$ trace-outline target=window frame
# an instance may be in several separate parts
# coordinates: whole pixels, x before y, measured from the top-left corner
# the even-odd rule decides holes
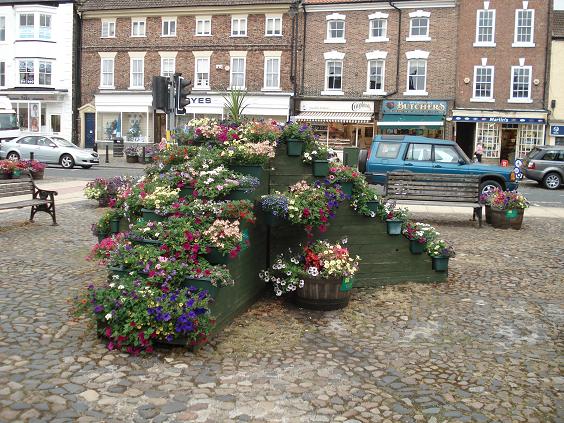
[[[535,9],[516,9],[515,11],[514,34],[514,38],[513,42],[512,47],[524,47],[528,48],[535,47],[534,37],[535,21]],[[518,33],[519,25],[518,27],[519,19],[519,12],[531,12],[530,41],[518,41]]]
[[[280,37],[284,34],[282,34],[282,29],[283,19],[282,15],[265,15],[265,36],[268,37]],[[268,25],[269,21],[273,21],[273,32],[269,34],[268,29]],[[280,25],[279,32],[276,32],[276,22],[278,21]]]
[[[35,76],[35,72],[36,68],[34,59],[23,58],[18,60],[18,84],[16,85],[23,86],[33,86],[37,85]],[[25,62],[26,69],[23,73],[23,75],[31,75],[33,79],[31,83],[27,82],[22,82],[22,77],[21,66],[22,62]],[[28,63],[31,63],[31,73],[28,69]]]
[[[161,57],[161,69],[160,76],[169,77],[167,76],[173,76],[176,70],[176,58],[174,57]],[[172,61],[173,66],[172,67],[172,71],[169,75],[168,72],[165,76],[165,62],[170,62],[168,61]]]
[[[328,19],[326,25],[326,36],[325,43],[346,43],[346,19]],[[342,28],[342,37],[332,37],[330,32],[334,30],[336,31],[340,31],[340,29],[332,29],[330,25],[334,23],[335,24],[342,23],[343,27]]]
[[[406,150],[406,152],[404,157],[404,161],[429,162],[433,162],[433,144],[429,144],[413,142],[410,142]],[[429,156],[428,160],[423,159],[421,160],[413,158],[408,158],[409,154],[412,149],[413,146],[421,146],[425,147],[425,146],[429,147],[430,153],[429,151]]]
[[[366,94],[381,95],[385,94],[385,65],[386,59],[382,58],[367,59],[367,77]],[[381,89],[374,89],[370,88],[371,78],[370,80],[371,74],[371,62],[381,62],[382,66],[381,67]]]
[[[339,92],[339,93],[343,92],[343,77],[344,59],[327,59],[325,62],[325,92]],[[329,69],[331,63],[340,64],[340,73],[338,77],[340,78],[340,88],[330,87],[329,80],[330,76]]]
[[[382,42],[389,41],[388,34],[388,18],[382,17],[376,17],[369,20],[369,34],[367,42]],[[378,21],[383,22],[383,34],[379,36],[373,36],[373,23]]]
[[[407,58],[407,77],[406,90],[403,95],[428,95],[427,88],[428,64],[428,58],[417,57]],[[424,86],[422,90],[416,90],[418,89],[411,90],[409,81],[411,76],[410,72],[411,64],[416,61],[423,61],[425,65],[424,68],[424,76],[423,80],[424,82]],[[421,76],[420,74],[415,76]]]
[[[6,85],[6,62],[4,61],[0,61],[0,87],[5,87]]]
[[[0,15],[0,43],[2,43],[6,42],[6,16],[4,15]]]
[[[115,89],[115,57],[101,57],[100,66],[100,89]],[[104,72],[104,62],[106,61],[111,62],[111,80],[112,84],[110,85],[104,84],[104,76],[105,74],[109,74],[109,72]]]
[[[34,12],[22,12],[17,14],[18,29],[17,34],[17,39],[20,40],[25,40],[36,39],[38,38],[36,34],[35,23],[36,18],[35,17],[36,13]],[[21,20],[22,16],[31,16],[33,20],[31,27],[32,28],[30,36],[22,36],[22,29]],[[27,24],[22,27],[29,27],[31,26],[26,23]]]
[[[532,96],[532,65],[522,65],[524,66],[518,65],[520,66],[511,66],[510,81],[510,97],[508,100],[509,103],[533,103]],[[528,70],[528,82],[527,87],[528,97],[514,97],[514,74],[516,70],[520,70],[523,69]]]
[[[236,89],[237,90],[245,90],[246,88],[246,56],[231,56],[230,59],[230,84],[229,89],[232,90]],[[243,71],[241,72],[237,72],[237,74],[242,73],[243,85],[234,85],[233,83],[234,67],[233,65],[235,60],[243,60]]]
[[[212,36],[212,17],[210,16],[197,16],[196,18],[195,31],[195,36],[202,37],[208,36]],[[202,23],[205,30],[206,23],[209,22],[209,32],[205,32],[199,33],[198,30],[198,23]]]
[[[38,36],[37,38],[41,40],[51,40],[52,38],[52,27],[53,15],[48,13],[41,13],[40,11],[39,16]],[[46,36],[42,35],[43,32],[42,28],[48,28],[48,36]],[[42,19],[45,19],[43,18],[48,19],[48,21],[49,25],[42,25]]]
[[[130,57],[130,82],[129,89],[145,89],[144,80],[145,74],[144,57]],[[141,62],[141,71],[134,72],[134,62]],[[134,85],[134,79],[140,75],[141,75],[141,85]]]
[[[248,16],[246,15],[232,15],[231,18],[231,37],[238,37],[236,38],[244,37],[248,37]],[[234,33],[234,24],[237,20],[238,24],[238,27],[237,34]],[[241,22],[244,22],[244,33],[242,33],[241,24]]]
[[[200,56],[194,58],[195,62],[194,82],[193,89],[208,90],[210,89],[211,69],[211,57],[207,56]],[[207,61],[207,84],[198,84],[199,79],[197,74],[201,73],[203,74],[206,72],[200,72],[199,70],[198,63],[201,61]]]
[[[281,89],[280,83],[281,79],[281,56],[275,56],[271,55],[269,56],[265,56],[264,61],[263,84],[263,91],[280,91]],[[268,86],[267,83],[269,74],[268,69],[268,62],[273,60],[277,61],[276,84],[276,86]],[[272,71],[270,74],[273,75]]]
[[[37,85],[42,86],[52,86],[53,65],[53,61],[49,60],[38,60],[37,73]],[[41,78],[42,74],[44,79],[48,77],[49,83],[41,83]],[[41,72],[41,66],[43,65],[45,70],[49,69],[49,72]]]
[[[432,155],[432,161],[435,163],[454,164],[458,164],[462,158],[459,153],[457,149],[454,146],[450,145],[437,144],[433,144]],[[436,153],[437,149],[441,149],[450,150],[454,152],[454,157],[458,158],[457,159],[456,161],[443,161],[437,160],[437,156]]]
[[[116,36],[116,19],[101,19],[101,34],[100,38],[115,38]],[[107,25],[107,35],[104,35],[104,26]],[[113,27],[113,33],[109,30]]]
[[[475,39],[473,45],[475,47],[496,47],[496,9],[478,9],[476,12],[475,35]],[[480,35],[480,28],[482,28],[480,25],[480,16],[482,12],[492,13],[492,23],[491,27],[492,31],[491,36],[491,41],[479,41]]]
[[[409,35],[407,41],[421,41],[425,40],[426,41],[430,40],[430,17],[426,16],[415,16],[410,18],[410,22]],[[422,35],[417,33],[417,35],[413,34],[414,24],[415,19],[426,19],[426,24],[425,26],[426,30],[426,34]],[[422,28],[420,25],[418,28]]]
[[[141,38],[146,37],[146,18],[132,17],[131,20],[131,34],[130,36],[134,38]],[[142,23],[143,30],[143,34],[135,34],[134,32],[135,28],[135,24],[139,24]]]
[[[163,16],[161,19],[161,37],[176,37],[177,35],[177,17],[169,17],[171,16],[165,17]],[[167,24],[168,30],[168,34],[165,34],[165,23]],[[171,23],[174,23],[174,31],[172,34],[171,27]]]
[[[495,102],[494,92],[495,76],[495,66],[491,65],[474,65],[474,71],[472,93],[472,97],[469,101],[480,102]],[[479,69],[491,69],[490,96],[486,97],[480,97],[476,95],[477,77]]]

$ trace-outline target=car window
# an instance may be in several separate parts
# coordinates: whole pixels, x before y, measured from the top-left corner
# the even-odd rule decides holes
[[[564,163],[564,150],[561,150],[559,153],[559,158],[558,156],[557,161],[563,161]]]
[[[35,145],[37,137],[32,136],[28,136],[28,137],[21,138],[18,142],[18,144],[33,145]]]
[[[550,151],[546,151],[542,157],[542,161],[543,160],[555,161],[558,160],[559,154],[559,152],[554,150],[548,150]]]
[[[410,144],[409,148],[407,153],[406,160],[421,161],[430,161],[431,157],[432,145],[430,144]]]
[[[438,145],[434,145],[435,153],[435,162],[448,163],[457,163],[460,159],[458,153],[454,147],[450,146]]]
[[[398,154],[401,144],[397,143],[379,142],[375,157],[378,158],[383,158],[390,159],[397,158]]]
[[[52,141],[50,139],[43,137],[41,138],[39,138],[37,142],[37,145],[42,146],[50,146],[50,145]]]

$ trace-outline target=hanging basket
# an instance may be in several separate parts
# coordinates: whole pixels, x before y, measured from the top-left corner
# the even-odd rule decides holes
[[[352,278],[332,278],[328,279],[318,278],[306,278],[304,281],[304,287],[296,289],[296,300],[297,304],[305,308],[319,310],[334,310],[343,308],[348,305],[351,295],[351,290],[353,283]]]
[[[188,287],[192,286],[200,290],[207,290],[211,298],[216,298],[218,293],[219,287],[213,285],[210,279],[204,278],[196,278],[186,277],[182,283],[183,287]]]
[[[113,233],[119,233],[120,231],[120,218],[116,218],[118,219],[112,219],[110,222],[110,232]]]
[[[379,201],[368,201],[366,204],[367,208],[371,211],[376,213],[377,211],[378,213],[379,205],[380,205]]]
[[[284,222],[284,219],[278,216],[276,216],[271,213],[264,212],[264,223],[268,226],[273,227],[278,226]]]
[[[350,196],[352,195],[353,183],[351,182],[341,182],[340,185],[341,185],[341,189],[345,195],[349,195]]]
[[[232,164],[228,164],[228,168],[240,174],[253,176],[260,180],[262,176],[263,170],[262,165],[246,165]]]
[[[425,250],[426,243],[420,243],[419,241],[415,240],[410,240],[409,249],[410,247],[410,252],[413,254],[418,255],[422,254]]]
[[[318,177],[323,177],[328,176],[329,172],[329,164],[328,160],[313,160],[312,165],[312,172],[313,176]]]
[[[402,226],[402,221],[400,220],[392,219],[388,219],[386,220],[387,228],[387,234],[396,236],[401,234]]]
[[[287,141],[287,155],[290,156],[301,156],[303,152],[304,146],[304,141],[300,140],[290,139],[288,140]]]
[[[448,269],[449,257],[446,257],[440,256],[438,257],[432,257],[432,269],[438,272],[444,272],[448,271]]]

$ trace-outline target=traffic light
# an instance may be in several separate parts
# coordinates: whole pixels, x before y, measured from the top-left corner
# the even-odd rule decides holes
[[[191,93],[191,89],[188,87],[193,84],[191,81],[181,77],[181,74],[175,74],[174,78],[175,92],[175,97],[176,115],[186,114],[185,106],[189,104],[187,97]]]
[[[168,112],[169,108],[168,102],[169,104],[168,80],[166,77],[158,76],[153,76],[152,81],[152,95],[153,101],[152,105],[155,110],[161,110],[166,113]]]

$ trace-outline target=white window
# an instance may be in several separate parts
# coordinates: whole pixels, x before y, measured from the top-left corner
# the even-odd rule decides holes
[[[282,36],[282,16],[272,16],[266,15],[265,28],[265,36]]]
[[[232,16],[231,25],[231,36],[236,37],[240,37],[247,36],[247,17],[245,16]]]
[[[477,46],[495,46],[495,10],[484,9],[477,11],[476,26],[476,39],[474,45]]]
[[[342,60],[328,60],[326,63],[326,90],[331,91],[342,91],[343,62]]]
[[[173,76],[175,72],[175,58],[173,57],[162,57],[161,60],[161,76],[168,77]]]
[[[417,11],[409,13],[410,20],[410,24],[409,35],[405,41],[431,41],[429,28],[430,22],[430,13],[422,10],[417,10]]]
[[[39,38],[42,39],[51,39],[51,15],[44,14],[40,14],[40,18],[39,20],[40,24],[39,29]]]
[[[162,36],[165,37],[175,37],[176,35],[176,23],[177,25],[176,17],[163,17],[162,20]]]
[[[500,133],[501,125],[489,122],[476,122],[476,144],[481,143],[484,149],[484,158],[500,158]]]
[[[132,18],[132,29],[131,36],[134,37],[145,37],[146,33],[146,23],[145,18]]]
[[[385,61],[381,59],[368,60],[368,83],[367,90],[370,92],[376,92],[374,91],[382,92],[384,89],[384,77]]]
[[[19,60],[19,85],[35,85],[35,71],[34,60],[30,59],[25,59],[23,60]]]
[[[114,20],[103,19],[101,25],[102,25],[101,32],[101,37],[104,38],[115,38],[116,21]]]
[[[201,17],[196,17],[196,35],[199,36],[211,36],[211,16],[208,16],[204,17],[200,16]]]
[[[345,43],[345,19],[332,19],[327,21],[327,37],[325,41],[327,43]]]
[[[545,136],[544,132],[545,124],[522,124],[517,126],[519,127],[518,134],[518,142],[516,158],[523,158],[529,152],[534,148],[539,145],[543,145]]]
[[[387,35],[387,19],[383,18],[379,18],[377,19],[371,19],[369,25],[369,40],[377,40],[381,39],[382,40],[386,39]]]
[[[427,59],[412,59],[408,61],[408,77],[407,92],[411,94],[426,94],[426,83],[427,63]]]
[[[6,31],[5,27],[6,21],[4,16],[0,16],[0,42],[5,41],[6,39]]]
[[[6,73],[5,62],[0,62],[0,86],[5,86],[6,84]]]
[[[32,13],[19,14],[19,38],[26,39],[30,38],[34,38],[35,34],[35,26],[34,28],[35,15]]]
[[[130,88],[144,88],[144,58],[131,58],[131,67],[130,84]]]
[[[39,85],[51,85],[52,67],[52,63],[49,61],[39,61]]]
[[[515,16],[515,31],[513,47],[534,47],[535,45],[533,41],[534,37],[534,10],[530,9],[517,9]]]
[[[210,78],[210,57],[195,57],[195,67],[196,65],[195,73],[196,77],[195,78],[194,88],[198,88],[205,89],[209,88]],[[244,82],[244,76],[243,79]]]
[[[276,90],[280,88],[280,57],[265,57],[264,74],[264,90]]]
[[[531,80],[532,66],[512,66],[511,71],[512,78],[511,79],[511,96],[508,102],[531,102]]]
[[[114,88],[114,58],[101,58],[101,79],[100,84],[101,88]]]
[[[233,89],[244,89],[245,87],[246,58],[247,57],[231,57],[231,64],[230,71],[231,69],[230,80],[230,87]]]
[[[493,100],[494,74],[494,66],[474,66],[474,88],[472,101],[476,101]]]

